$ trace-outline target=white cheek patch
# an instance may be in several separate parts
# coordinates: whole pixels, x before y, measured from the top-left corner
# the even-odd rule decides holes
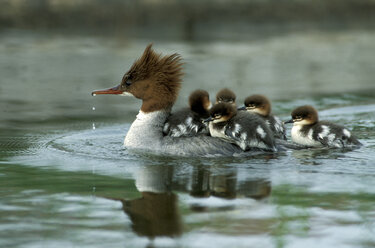
[[[215,119],[211,122],[215,123],[219,123],[224,121],[226,121],[222,118],[218,119]]]
[[[311,123],[311,121],[308,121],[304,119],[300,121],[296,121],[292,124],[296,126],[298,125],[302,125],[302,126],[306,125],[310,125]]]
[[[247,111],[254,113],[258,113],[258,109],[254,108],[247,108]]]
[[[267,116],[267,112],[263,109],[259,108],[257,108],[255,109],[257,113],[263,116]]]
[[[125,92],[125,91],[121,94],[119,95],[124,96],[133,96],[134,98],[134,95],[128,92]]]

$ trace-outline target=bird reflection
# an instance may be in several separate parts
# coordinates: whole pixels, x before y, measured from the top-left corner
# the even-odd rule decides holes
[[[132,228],[134,232],[141,236],[145,236],[152,239],[158,236],[164,236],[173,237],[181,235],[182,231],[182,227],[179,214],[178,215],[177,195],[170,192],[162,193],[142,192],[142,196],[141,198],[128,201],[122,199],[123,208],[124,212],[129,216],[132,223]]]
[[[233,170],[225,170],[218,173],[213,173],[211,169],[206,166],[195,166],[192,175],[190,195],[196,197],[208,197],[213,196],[226,199],[231,199],[243,197],[258,199],[262,199],[269,196],[271,192],[271,184],[268,178],[252,178],[245,180],[238,180],[237,171]]]
[[[132,229],[137,235],[147,237],[151,240],[159,236],[172,237],[177,237],[181,235],[183,231],[182,219],[179,211],[178,196],[175,192],[181,194],[186,193],[195,198],[204,198],[215,197],[229,200],[237,198],[245,198],[262,199],[269,196],[271,191],[271,184],[268,178],[262,177],[252,177],[249,179],[238,179],[238,171],[234,168],[228,168],[224,166],[216,165],[213,167],[200,164],[196,165],[192,165],[187,169],[174,165],[168,164],[144,166],[138,169],[134,176],[137,190],[141,193],[141,197],[134,199],[114,199],[122,202],[122,209],[129,217],[132,223]],[[208,211],[207,207],[203,205],[197,205],[191,204],[190,210],[198,212]],[[228,209],[232,209],[237,206],[233,203]],[[224,206],[221,210],[226,210],[229,206]],[[247,172],[251,175],[251,171]]]
[[[145,236],[151,239],[153,239],[158,236],[174,237],[182,235],[182,227],[180,215],[178,211],[178,196],[171,191],[171,186],[173,170],[173,167],[169,166],[154,166],[140,168],[135,175],[137,189],[141,192],[142,197],[130,200],[123,199],[119,199],[122,203],[124,212],[129,216],[132,223],[132,228],[134,232],[140,236]]]
[[[329,159],[339,159],[345,157],[345,152],[348,152],[354,150],[352,149],[337,149],[317,148],[312,148],[308,149],[300,150],[293,151],[292,155],[295,159],[299,160],[300,163],[304,165],[319,165],[324,164],[324,160]]]

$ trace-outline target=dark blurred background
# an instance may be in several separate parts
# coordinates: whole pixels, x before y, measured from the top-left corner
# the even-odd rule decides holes
[[[212,100],[221,87],[231,87],[237,95],[239,105],[247,95],[258,93],[267,95],[273,103],[274,112],[288,115],[295,105],[309,103],[321,108],[326,108],[336,104],[345,105],[347,99],[364,99],[375,92],[375,0],[202,0],[138,0],[0,0],[0,126],[11,128],[36,123],[55,128],[53,124],[75,124],[81,121],[105,120],[109,121],[132,122],[141,102],[136,99],[108,96],[92,98],[91,90],[116,86],[126,71],[149,43],[153,43],[156,51],[165,54],[180,53],[184,60],[185,77],[176,107],[186,106],[188,96],[193,89],[202,88],[209,92]],[[313,101],[327,96],[328,101]]]
[[[127,36],[134,38],[147,38],[197,40],[224,39],[234,40],[239,39],[253,39],[268,35],[273,35],[286,32],[310,29],[317,30],[373,29],[375,25],[375,0],[369,0],[246,0],[141,0],[135,1],[129,0],[1,0],[0,17],[0,28],[7,28],[61,30],[72,32]]]

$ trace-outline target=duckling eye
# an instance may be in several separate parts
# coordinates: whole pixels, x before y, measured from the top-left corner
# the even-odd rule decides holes
[[[216,114],[215,113],[214,118],[217,119],[221,118],[221,115],[220,114]]]

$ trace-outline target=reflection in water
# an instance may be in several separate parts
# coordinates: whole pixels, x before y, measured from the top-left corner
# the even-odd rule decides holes
[[[135,174],[135,183],[137,188],[141,193],[142,197],[135,199],[114,199],[122,202],[124,211],[129,217],[132,223],[132,228],[134,232],[140,236],[145,236],[152,240],[158,236],[173,237],[179,237],[182,233],[183,227],[179,210],[178,197],[173,191],[174,190],[187,193],[191,196],[198,198],[204,198],[215,197],[229,200],[231,199],[247,197],[257,199],[261,199],[270,195],[271,189],[269,178],[255,178],[243,180],[238,179],[237,171],[233,168],[223,166],[219,168],[216,165],[214,168],[200,164],[194,165],[187,173],[185,167],[183,170],[188,180],[181,179],[181,171],[178,171],[179,166],[171,165],[167,163],[167,165],[153,165],[140,167]],[[196,212],[208,211],[208,207],[202,201],[199,205],[195,204],[191,204],[190,209]],[[224,210],[233,209],[235,206],[214,208],[217,210]]]
[[[171,186],[173,170],[173,167],[167,166],[151,165],[151,166],[140,168],[135,175],[136,179],[136,187],[141,193],[142,197],[140,198],[130,200],[122,199],[118,199],[122,202],[124,212],[129,216],[132,223],[132,228],[135,233],[141,236],[145,236],[151,239],[153,239],[158,236],[162,236],[173,237],[181,235],[182,231],[181,218],[178,212],[177,195],[171,191]]]
[[[206,197],[213,196],[226,199],[232,199],[242,197],[247,197],[257,199],[261,199],[266,197],[270,195],[271,190],[271,186],[269,180],[264,178],[255,178],[239,181],[237,177],[237,171],[232,169],[230,170],[225,170],[218,173],[212,173],[212,167],[211,169],[206,166],[199,165],[199,166],[194,167],[192,175],[192,183],[191,188],[190,195],[197,197]]]
[[[354,149],[346,148],[342,149],[322,148],[312,148],[308,149],[296,150],[292,152],[292,156],[298,160],[303,165],[319,165],[324,164],[324,160],[329,159],[337,159],[344,158],[345,156],[345,152],[348,152],[353,150]]]
[[[179,236],[182,232],[180,216],[178,213],[177,198],[176,194],[169,192],[162,193],[142,192],[142,198],[131,200],[121,200],[123,205],[123,210],[131,218],[133,231],[139,235],[148,237],[152,239],[158,236],[166,236],[170,237]]]

